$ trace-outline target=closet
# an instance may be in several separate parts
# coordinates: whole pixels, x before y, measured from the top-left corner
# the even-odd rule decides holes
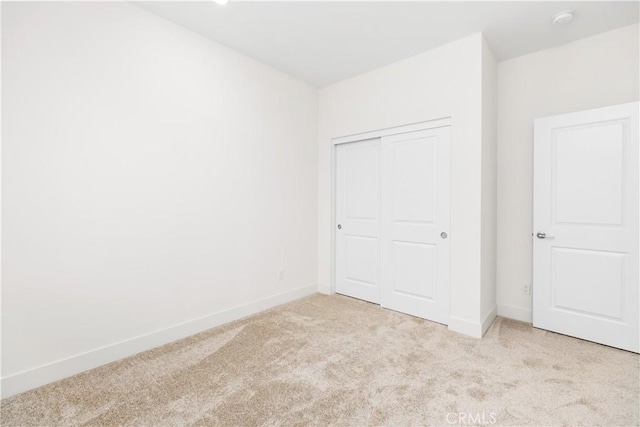
[[[450,238],[450,125],[438,122],[428,124],[387,130],[335,141],[335,281],[337,293],[379,304],[385,308],[446,324],[449,317]]]

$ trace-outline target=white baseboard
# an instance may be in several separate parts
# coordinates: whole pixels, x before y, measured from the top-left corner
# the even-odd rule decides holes
[[[498,304],[497,309],[497,315],[503,317],[507,318],[521,321],[529,323],[532,323],[532,310],[528,308],[524,308],[510,305],[502,304]]]
[[[317,285],[309,285],[252,302],[247,304],[211,314],[147,334],[96,349],[24,371],[10,375],[1,379],[2,399],[97,367],[148,350],[242,318],[297,299],[314,294],[318,291]]]
[[[448,329],[455,332],[475,338],[481,338],[486,332],[493,322],[497,314],[497,308],[495,305],[490,312],[485,316],[482,322],[474,322],[454,316],[450,316],[449,319]]]
[[[455,332],[475,338],[482,338],[482,325],[478,322],[473,322],[454,316],[450,316],[449,319],[448,329]]]
[[[318,292],[320,293],[329,295],[333,293],[331,290],[331,286],[330,285],[322,284],[318,284]]]
[[[482,337],[485,334],[495,319],[497,315],[497,305],[494,305],[492,309],[490,311],[485,317],[482,322],[481,333]]]

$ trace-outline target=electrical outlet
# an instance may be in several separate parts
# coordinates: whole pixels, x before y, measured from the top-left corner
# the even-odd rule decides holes
[[[531,283],[528,283],[523,286],[523,293],[526,295],[530,295],[531,291]]]
[[[284,274],[285,274],[284,270],[281,270],[278,275],[278,279],[279,281],[283,281],[284,279]]]

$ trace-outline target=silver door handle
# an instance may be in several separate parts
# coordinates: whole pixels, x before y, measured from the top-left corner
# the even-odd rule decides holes
[[[555,236],[546,235],[546,233],[542,232],[538,232],[536,235],[537,238],[542,239],[553,239]]]

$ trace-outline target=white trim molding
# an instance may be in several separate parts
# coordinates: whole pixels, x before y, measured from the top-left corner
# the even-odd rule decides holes
[[[528,323],[532,323],[532,310],[529,308],[518,307],[516,306],[504,304],[498,304],[497,309],[497,315],[502,317],[520,321]]]
[[[474,322],[454,316],[449,315],[449,319],[448,330],[465,335],[474,338],[482,338],[482,324],[478,322]]]
[[[271,296],[240,306],[214,313],[147,334],[99,348],[5,377],[1,379],[2,398],[4,398],[42,386],[109,363],[176,341],[207,330],[263,311],[316,293],[318,289],[318,285],[309,285]]]
[[[405,133],[448,126],[451,126],[451,118],[448,117],[404,125],[366,132],[350,135],[334,138],[332,140],[333,145],[366,140]]]
[[[494,306],[490,312],[486,315],[481,323],[471,321],[454,316],[449,316],[448,330],[465,335],[474,338],[482,338],[497,316],[497,306]]]
[[[318,292],[323,294],[330,295],[336,293],[334,292],[333,292],[330,285],[324,284],[318,284]]]
[[[497,316],[497,305],[494,305],[492,309],[490,311],[485,317],[482,322],[481,335],[484,336],[484,335],[492,324]]]

